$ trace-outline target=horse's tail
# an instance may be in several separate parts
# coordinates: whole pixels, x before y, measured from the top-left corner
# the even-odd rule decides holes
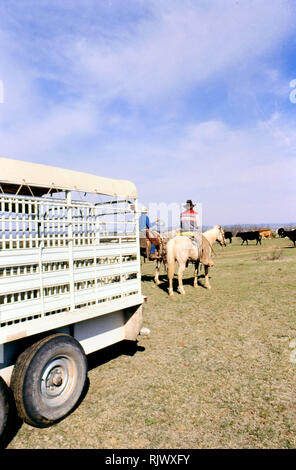
[[[171,240],[167,243],[166,248],[166,255],[167,269],[168,279],[172,279],[174,277],[175,267],[175,261],[174,246],[174,242],[175,241]]]
[[[214,263],[211,257],[213,250],[212,246],[211,245],[205,236],[202,236],[202,248],[201,253],[200,260],[204,266],[214,266]]]
[[[166,240],[163,238],[161,238],[160,243],[160,258],[164,265],[166,270],[167,270],[167,240]]]

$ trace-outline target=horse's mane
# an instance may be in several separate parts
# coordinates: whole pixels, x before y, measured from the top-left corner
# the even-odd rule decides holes
[[[221,226],[217,225],[214,226],[210,229],[209,229],[202,233],[207,233],[211,232],[215,230],[221,230]]]

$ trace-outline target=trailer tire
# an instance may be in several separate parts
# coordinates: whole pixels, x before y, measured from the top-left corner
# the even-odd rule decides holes
[[[8,424],[9,410],[9,393],[8,388],[4,380],[0,376],[0,450],[4,444],[6,436]]]
[[[87,361],[83,349],[75,339],[65,334],[54,334],[39,341],[21,353],[16,362],[13,371],[10,385],[13,392],[19,417],[29,424],[36,427],[47,427],[61,420],[71,412],[78,402],[84,388],[87,376]]]

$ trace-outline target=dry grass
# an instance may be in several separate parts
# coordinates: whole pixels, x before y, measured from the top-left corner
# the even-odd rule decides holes
[[[283,253],[283,250],[278,247],[276,247],[271,250],[273,251],[269,251],[267,255],[257,255],[257,257],[255,257],[256,260],[261,261],[266,261],[264,260],[270,261],[274,261],[278,260],[282,257]]]
[[[151,329],[151,338],[140,338],[135,351],[116,346],[90,357],[89,389],[79,408],[63,421],[52,428],[36,429],[23,424],[8,448],[180,448],[288,448],[296,446],[296,413],[295,386],[296,364],[290,361],[290,342],[296,337],[295,304],[296,252],[287,240],[266,240],[260,245],[239,246],[239,240],[234,239],[234,243],[223,250],[216,246],[216,265],[210,272],[212,289],[208,291],[202,287],[204,279],[200,276],[200,286],[195,290],[192,285],[193,267],[186,269],[185,282],[186,297],[176,294],[173,300],[168,297],[166,279],[158,288],[153,282],[153,262],[143,264],[143,292],[149,299],[145,307],[145,326]],[[267,259],[276,250],[281,250],[281,257],[273,261]],[[264,254],[265,259],[254,259]]]

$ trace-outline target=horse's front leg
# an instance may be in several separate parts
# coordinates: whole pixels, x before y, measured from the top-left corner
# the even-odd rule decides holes
[[[185,291],[184,289],[182,280],[185,269],[185,263],[181,263],[179,264],[178,275],[178,290],[180,294],[185,295]]]
[[[208,276],[209,268],[208,266],[203,267],[205,268],[205,286],[207,289],[211,289],[211,285],[210,285]]]
[[[149,239],[146,239],[146,253],[147,261],[149,261],[150,254],[151,248],[152,243],[151,243]]]
[[[198,287],[198,275],[199,265],[199,261],[196,261],[195,263],[194,278],[194,283],[193,285],[195,288]]]

